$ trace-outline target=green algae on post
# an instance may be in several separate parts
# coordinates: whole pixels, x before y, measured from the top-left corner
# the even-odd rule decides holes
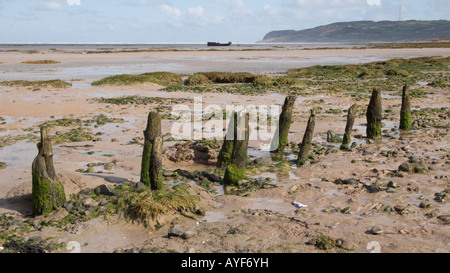
[[[225,167],[231,164],[232,162],[232,156],[234,145],[234,140],[236,139],[237,135],[237,116],[234,111],[231,116],[232,116],[232,119],[230,119],[226,133],[221,150],[220,151],[217,160],[217,167]]]
[[[411,115],[411,110],[410,93],[410,89],[408,85],[403,86],[402,99],[402,103],[400,115],[400,124],[399,129],[402,130],[411,130],[412,126]]]
[[[236,128],[234,135],[235,135],[231,159],[231,164],[226,167],[224,178],[224,185],[236,185],[245,177],[245,172],[246,162],[248,158],[248,154],[247,154],[250,131],[249,126],[249,114],[242,111],[238,113],[234,113],[235,121],[235,126],[232,127]]]
[[[311,144],[314,132],[315,124],[316,108],[315,110],[314,108],[310,110],[310,115],[305,133],[301,144],[300,145],[300,150],[297,161],[297,165],[304,165],[307,159],[308,159],[309,151],[311,147]]]
[[[350,147],[351,141],[351,136],[355,119],[357,113],[358,107],[356,103],[349,108],[347,117],[347,121],[344,135],[342,144],[340,148],[343,150],[348,150],[352,147]]]
[[[371,99],[368,106],[366,115],[367,121],[367,126],[366,130],[367,138],[376,142],[381,141],[382,135],[382,127],[381,123],[382,117],[382,103],[381,90],[374,87],[372,94]]]
[[[159,190],[163,188],[162,161],[162,155],[163,143],[161,129],[161,118],[159,114],[155,112],[151,112],[148,117],[148,121],[147,126],[144,132],[144,146],[141,167],[141,175],[140,182],[144,183],[146,186],[150,186],[152,190]]]
[[[293,106],[294,106],[296,100],[296,96],[287,96],[285,99],[281,114],[280,113],[279,124],[277,130],[278,135],[278,143],[272,143],[272,145],[277,145],[273,147],[275,149],[275,153],[283,153],[288,142],[288,136],[290,128],[292,121]],[[275,137],[274,140],[275,141],[277,140]]]
[[[47,127],[41,127],[41,142],[37,145],[39,152],[32,164],[32,211],[33,215],[45,215],[59,208],[66,202],[66,198],[63,185],[58,181],[53,163],[53,156],[51,142],[48,133]]]

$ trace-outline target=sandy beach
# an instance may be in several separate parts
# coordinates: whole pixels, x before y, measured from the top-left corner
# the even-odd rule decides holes
[[[225,195],[220,185],[214,184],[214,192],[202,191],[202,205],[207,215],[194,219],[182,217],[155,230],[114,218],[108,221],[101,217],[77,224],[65,231],[51,226],[25,233],[24,237],[57,237],[59,242],[79,241],[82,253],[151,249],[155,252],[167,251],[197,253],[212,252],[277,252],[323,252],[309,242],[321,234],[340,240],[342,247],[330,251],[343,253],[346,248],[358,253],[370,253],[369,242],[377,241],[383,252],[450,252],[450,236],[448,217],[450,210],[448,203],[434,201],[435,195],[450,188],[449,165],[450,138],[448,134],[449,118],[440,120],[447,128],[428,127],[402,135],[396,130],[380,144],[368,144],[362,139],[353,139],[359,145],[350,152],[339,150],[339,144],[326,142],[327,131],[332,130],[341,135],[345,132],[346,113],[333,114],[326,111],[332,109],[346,110],[355,102],[353,97],[345,95],[337,96],[327,90],[315,90],[306,88],[310,95],[297,98],[294,108],[294,122],[290,127],[289,141],[299,143],[303,137],[310,109],[320,100],[322,109],[317,118],[313,142],[324,149],[337,150],[321,156],[318,162],[300,167],[293,165],[287,173],[261,173],[249,175],[271,178],[272,188],[258,190],[247,196]],[[114,186],[123,182],[139,182],[143,136],[148,114],[159,106],[172,107],[177,103],[166,102],[143,105],[120,105],[101,103],[97,99],[127,96],[159,97],[170,99],[188,99],[185,103],[192,108],[194,97],[201,97],[204,104],[282,105],[286,95],[271,91],[260,95],[245,95],[225,93],[200,93],[163,91],[164,86],[153,84],[122,86],[91,86],[92,82],[113,75],[164,71],[176,73],[185,78],[197,72],[248,72],[273,76],[282,75],[291,69],[321,65],[336,65],[359,64],[401,58],[450,56],[450,48],[404,49],[315,49],[309,50],[274,48],[267,50],[200,50],[88,54],[81,52],[44,51],[32,54],[20,51],[0,51],[0,82],[20,80],[37,81],[58,79],[73,84],[67,88],[0,86],[0,139],[10,138],[11,142],[0,148],[0,162],[6,163],[6,168],[0,170],[0,213],[16,217],[30,217],[32,181],[31,165],[37,154],[38,124],[64,118],[87,120],[103,115],[117,120],[101,125],[93,123],[85,127],[96,136],[95,141],[53,144],[55,169],[64,185],[66,196],[104,184]],[[428,92],[427,96],[412,99],[413,109],[450,107],[449,87],[422,86]],[[383,109],[390,109],[383,130],[398,128],[401,101],[400,90],[384,90]],[[202,164],[194,161],[174,162],[167,156],[162,164],[165,171],[186,170],[191,172],[217,169],[211,164]],[[400,176],[391,175],[410,157],[422,158],[433,169],[425,173],[404,173]],[[393,181],[399,188],[372,193],[360,185],[336,185],[334,180],[355,178],[366,184],[378,182],[384,185]],[[197,234],[188,240],[166,237],[171,225],[178,225]],[[258,151],[258,142],[250,142],[249,156],[252,160],[261,157],[270,160],[270,154]],[[365,135],[366,117],[360,114],[355,121],[354,135]],[[162,119],[162,134],[169,138],[174,120]],[[51,135],[66,133],[70,128],[56,126],[49,129]],[[404,208],[408,213],[385,213],[386,206]],[[23,61],[56,60],[57,64],[27,64]],[[378,224],[384,228],[383,234],[375,235],[369,231]],[[89,163],[100,163],[89,173],[78,171],[87,168]],[[309,206],[299,209],[292,205],[292,201],[298,201]],[[163,148],[170,150],[177,142],[166,141]],[[357,101],[365,111],[368,100]],[[430,207],[420,208],[422,202],[431,203]],[[417,82],[412,88],[422,87]],[[446,216],[446,222],[437,216]],[[424,216],[432,211],[433,217]],[[60,252],[71,252],[63,248]],[[449,72],[442,72],[445,78]]]

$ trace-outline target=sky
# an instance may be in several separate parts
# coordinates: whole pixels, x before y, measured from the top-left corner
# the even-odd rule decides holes
[[[86,42],[131,43],[190,42],[194,43],[210,41],[223,42],[256,42],[262,40],[265,34],[274,30],[299,30],[337,22],[368,20],[376,21],[389,20],[393,21],[402,20],[450,20],[450,0],[273,0],[0,0],[0,43],[23,42]]]

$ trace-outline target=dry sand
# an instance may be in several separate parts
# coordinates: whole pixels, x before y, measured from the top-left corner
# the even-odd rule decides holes
[[[185,229],[194,230],[197,234],[193,239],[167,238],[168,225],[156,231],[149,231],[140,226],[120,222],[110,223],[97,219],[92,220],[71,233],[49,228],[37,234],[44,237],[57,236],[61,242],[80,241],[82,252],[111,252],[118,248],[155,248],[184,252],[316,252],[316,247],[306,244],[311,238],[320,234],[343,240],[345,247],[358,252],[368,252],[367,243],[375,241],[380,244],[382,252],[450,252],[450,234],[449,227],[436,218],[428,218],[423,215],[431,211],[438,215],[450,215],[450,205],[433,201],[434,194],[450,187],[448,167],[444,159],[450,148],[448,135],[436,129],[425,129],[411,134],[404,139],[385,139],[382,144],[364,144],[350,152],[339,152],[325,156],[317,163],[292,170],[288,176],[275,175],[277,188],[258,191],[250,197],[229,196],[221,194],[211,197],[206,216],[195,221],[187,219],[181,221]],[[0,137],[26,134],[23,130],[55,117],[87,118],[101,114],[125,119],[124,123],[110,124],[93,129],[94,133],[102,132],[101,141],[54,145],[55,168],[63,180],[67,195],[102,184],[115,184],[125,181],[139,181],[141,146],[127,144],[132,138],[141,137],[150,108],[145,106],[117,106],[93,102],[92,98],[136,95],[175,98],[195,98],[198,94],[157,91],[162,87],[153,85],[118,87],[91,87],[90,82],[113,74],[164,71],[187,74],[203,71],[244,71],[266,73],[282,73],[288,69],[320,64],[342,64],[424,56],[450,56],[450,49],[343,49],[337,50],[213,51],[117,53],[113,54],[82,54],[46,52],[35,54],[0,52],[0,81],[13,80],[39,80],[62,79],[73,83],[73,87],[65,89],[42,88],[38,90],[20,87],[0,87],[0,117],[5,118],[4,131],[0,131]],[[0,171],[0,213],[25,214],[30,213],[31,175],[31,163],[37,153],[36,144],[25,140],[0,149],[0,160],[9,166]],[[291,128],[290,141],[300,142],[306,125],[309,100],[323,99],[330,108],[346,109],[353,103],[349,97],[335,97],[319,94],[296,101],[294,122]],[[228,103],[267,105],[284,103],[284,96],[279,94],[267,94],[259,96],[247,96],[223,94],[202,94],[203,102],[224,105]],[[436,161],[431,173],[389,177],[390,171],[395,170],[411,155]],[[346,119],[344,115],[321,114],[318,118],[313,141],[324,143],[328,129],[343,134]],[[400,187],[392,193],[382,192],[371,194],[360,186],[336,185],[330,182],[339,179],[355,178],[367,183],[395,181]],[[449,106],[448,89],[431,89],[435,93],[426,98],[413,100],[413,105],[433,107]],[[85,174],[74,172],[92,162],[107,163],[117,159],[113,169],[102,173]],[[181,165],[165,160],[164,169],[173,170],[181,167],[190,170],[212,169],[212,167],[192,163]],[[388,214],[380,211],[386,206],[405,205],[409,211],[408,215]],[[61,64],[43,65],[21,64],[23,60],[49,59],[58,60]],[[329,207],[340,208],[350,207],[350,214],[321,212]],[[393,97],[383,101],[383,107],[401,105],[401,98]],[[365,118],[359,117],[354,124],[361,134],[365,134]],[[376,236],[368,231],[375,225],[382,225],[386,233]],[[381,151],[399,150],[397,158],[381,156]],[[424,198],[433,204],[433,208],[424,210],[418,207]],[[291,201],[299,201],[309,206],[298,210],[291,205]],[[163,119],[163,133],[169,132],[172,122]],[[398,120],[386,121],[386,128],[397,124]]]

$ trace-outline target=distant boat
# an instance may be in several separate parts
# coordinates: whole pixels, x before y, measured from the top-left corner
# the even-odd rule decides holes
[[[207,46],[231,46],[232,42],[224,43],[213,42],[209,42],[208,41]]]

